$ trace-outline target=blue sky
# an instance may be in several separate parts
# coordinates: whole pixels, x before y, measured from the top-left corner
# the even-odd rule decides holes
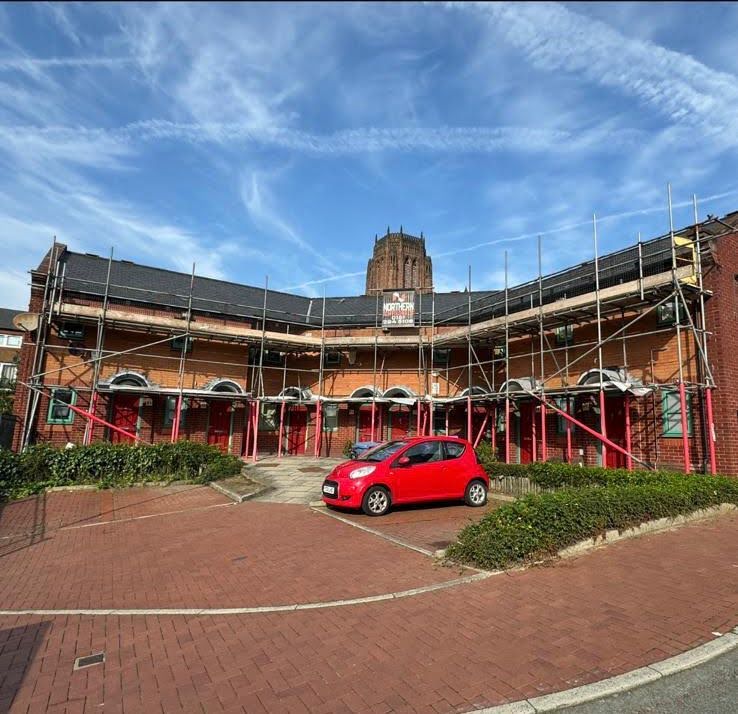
[[[738,4],[341,4],[164,5],[0,4],[0,241],[0,305],[27,307],[29,267],[35,266],[55,236],[76,250],[117,257],[188,272],[194,260],[199,274],[260,285],[268,273],[271,287],[312,295],[360,294],[374,236],[389,227],[427,236],[437,290],[463,289],[471,262],[474,289],[502,287],[503,250],[509,250],[511,283],[537,275],[536,234],[543,234],[545,273],[592,257],[592,213],[598,214],[601,250],[612,250],[667,231],[666,184],[672,182],[677,226],[691,222],[693,192],[700,198],[700,217],[737,210],[738,82]]]

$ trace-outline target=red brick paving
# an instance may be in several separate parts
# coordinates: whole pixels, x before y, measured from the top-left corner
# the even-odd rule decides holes
[[[396,507],[384,517],[371,517],[356,511],[333,509],[329,511],[360,525],[367,527],[410,544],[432,552],[445,548],[452,542],[463,527],[482,518],[486,514],[504,503],[490,499],[486,507],[480,508],[473,508],[457,503],[427,504],[416,506],[404,506]]]
[[[102,522],[204,507],[228,502],[227,498],[207,486],[182,485],[162,488],[135,488],[120,490],[61,491],[44,494],[5,504],[0,503],[0,538],[5,538],[46,532],[58,529]]]
[[[670,532],[617,543],[581,557],[410,598],[330,609],[232,616],[42,617],[0,617],[0,711],[230,712],[458,712],[576,686],[627,671],[696,646],[738,624],[738,515],[733,514]],[[267,517],[256,515],[260,510],[237,506],[175,517],[186,522],[180,531],[167,526],[158,540],[165,558],[179,557],[173,539],[187,535],[197,517],[199,539],[227,546],[219,531],[240,527],[234,515],[242,511],[251,527],[240,530],[242,548],[255,541],[263,551],[283,552],[282,540],[303,553],[301,562],[284,561],[283,571],[272,574],[289,590],[303,568],[314,578],[320,570],[307,562],[340,542],[345,564],[367,557],[365,550],[390,548],[405,567],[434,576],[430,560],[320,515],[280,506]],[[192,561],[190,597],[198,599],[205,584],[197,580],[206,550],[192,549],[197,538],[185,544]],[[35,584],[36,561],[32,558],[12,572],[16,590]],[[75,657],[105,650],[106,664],[72,672]],[[355,569],[346,576],[370,590],[377,572]],[[119,524],[121,544],[133,538],[139,547],[144,543],[127,524]],[[1,607],[13,588],[2,587]],[[164,524],[169,517],[136,522]],[[69,565],[68,573],[85,564],[84,560]],[[102,533],[111,525],[81,531]],[[302,535],[313,539],[306,548]]]
[[[0,542],[0,609],[89,609],[245,607],[313,602],[380,594],[458,578],[460,569],[441,567],[408,550],[300,506],[249,502],[237,506],[209,488],[158,492],[151,488],[112,492],[53,493],[46,496],[47,521],[65,528],[47,529],[34,540],[30,538]],[[181,508],[180,513],[136,520],[123,519],[165,513]],[[21,525],[14,515],[11,528],[16,529]],[[86,526],[115,518],[117,522]]]

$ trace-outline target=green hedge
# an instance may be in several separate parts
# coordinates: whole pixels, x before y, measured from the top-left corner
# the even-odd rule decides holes
[[[0,449],[0,500],[20,498],[39,492],[49,487],[82,484],[92,484],[102,488],[127,486],[137,482],[146,482],[181,480],[203,483],[240,473],[242,463],[237,457],[221,453],[216,447],[184,441],[175,444],[165,443],[155,445],[95,444],[85,447],[60,449],[45,445],[34,446],[19,454]]]
[[[663,517],[671,517],[723,503],[738,504],[738,480],[723,477],[674,475],[639,472],[645,478],[633,477],[634,472],[626,472],[631,480],[609,483],[604,487],[565,488],[557,491],[528,496],[490,512],[479,521],[462,530],[456,543],[448,548],[448,558],[483,568],[501,568],[542,558],[585,539],[599,535],[610,529],[623,529]]]
[[[627,470],[573,465],[555,462],[536,462],[528,464],[507,464],[495,460],[491,449],[481,444],[476,453],[490,478],[501,477],[511,477],[526,478],[545,489],[554,489],[564,487],[581,487],[595,485],[605,486],[620,483],[640,483],[672,477],[680,474],[676,472],[661,470],[657,471],[641,469]]]

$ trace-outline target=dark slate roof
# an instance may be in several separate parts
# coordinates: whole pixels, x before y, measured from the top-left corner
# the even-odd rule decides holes
[[[15,315],[20,314],[21,311],[5,308],[0,308],[0,330],[8,330],[19,331],[13,324],[13,319]]]
[[[188,274],[118,260],[111,263],[110,298],[186,309],[191,279]],[[193,295],[193,310],[233,317],[262,318],[264,288],[195,276]],[[639,279],[639,250],[643,257],[643,275],[648,276],[671,269],[671,240],[667,235],[599,257],[600,288]],[[93,255],[66,251],[62,258],[65,265],[64,291],[104,296],[108,259]],[[322,298],[310,298],[269,289],[267,296],[267,320],[319,328],[321,324]],[[543,304],[595,291],[595,266],[592,260],[542,278]],[[326,297],[326,327],[374,325],[377,318],[377,300],[375,296]],[[464,324],[468,321],[469,297],[467,292],[416,295],[416,313],[422,313],[423,323],[429,324],[434,311],[436,324]],[[472,320],[478,321],[504,315],[504,290],[471,291]],[[508,289],[509,313],[538,306],[538,279]]]

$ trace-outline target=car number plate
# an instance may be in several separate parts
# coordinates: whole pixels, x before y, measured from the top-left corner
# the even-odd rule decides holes
[[[328,485],[324,485],[323,488],[323,493],[330,495],[335,495],[337,489],[333,486]]]

